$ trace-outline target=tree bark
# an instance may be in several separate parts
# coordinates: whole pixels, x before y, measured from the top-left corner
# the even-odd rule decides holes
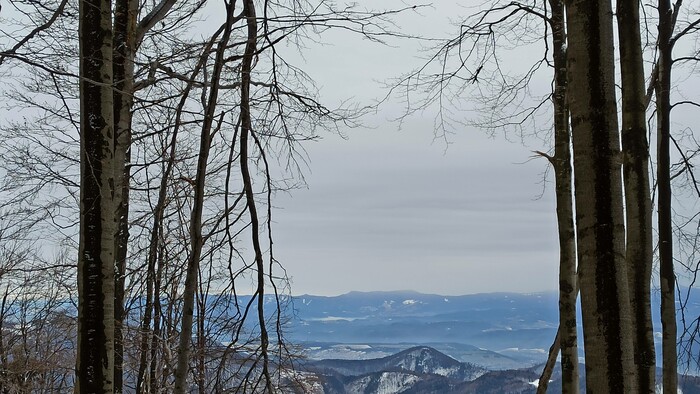
[[[115,346],[114,389],[115,393],[121,393],[123,389],[123,326],[125,315],[124,305],[127,251],[129,232],[129,202],[130,156],[133,96],[134,92],[134,63],[136,52],[136,17],[138,13],[138,0],[117,0],[115,5],[114,20],[113,54],[114,98],[115,151],[114,156],[115,165],[120,166],[121,170],[116,177],[117,181],[115,185],[115,200],[118,205],[117,215],[118,227],[115,247],[116,253],[115,276]]]
[[[557,216],[560,256],[559,289],[559,335],[561,351],[562,385],[562,393],[579,393],[576,301],[578,296],[574,222],[571,157],[570,143],[569,108],[567,102],[567,93],[566,34],[564,18],[564,3],[560,0],[550,0],[552,11],[551,23],[552,31],[554,74],[554,92],[553,96],[554,118],[555,148],[554,164],[556,188]]]
[[[252,119],[250,107],[250,98],[251,76],[256,49],[257,35],[257,24],[254,0],[245,0],[243,13],[246,17],[247,33],[247,41],[241,65],[241,93],[240,114],[241,122],[240,145],[240,162],[241,172],[248,209],[250,215],[252,240],[255,253],[255,264],[257,271],[257,288],[255,293],[257,297],[258,321],[260,332],[260,351],[262,358],[262,375],[265,385],[263,392],[273,393],[272,381],[269,369],[270,364],[268,352],[269,340],[264,313],[265,281],[265,273],[262,248],[259,237],[260,226],[249,167],[248,138],[252,131]]]
[[[622,88],[622,144],[627,232],[626,241],[626,261],[632,316],[634,359],[639,393],[654,393],[656,368],[651,307],[651,283],[653,256],[652,233],[652,212],[649,181],[649,147],[647,139],[646,118],[646,96],[640,32],[639,5],[638,0],[617,0],[617,12]]]
[[[225,28],[221,40],[217,43],[217,47],[203,123],[201,131],[199,156],[195,182],[194,200],[190,224],[190,240],[192,249],[188,260],[183,299],[182,323],[177,353],[177,365],[175,373],[174,394],[185,394],[188,390],[186,383],[189,363],[194,307],[194,299],[197,288],[197,282],[199,266],[203,244],[202,231],[202,218],[208,157],[211,144],[212,131],[218,97],[220,77],[225,63],[224,55],[231,33],[234,16],[235,3],[226,4],[227,18]]]
[[[667,393],[676,393],[678,384],[677,371],[677,332],[675,294],[675,279],[672,242],[673,242],[671,200],[672,196],[670,170],[670,89],[671,85],[672,45],[671,38],[673,27],[673,17],[669,0],[659,0],[658,5],[659,19],[658,58],[658,76],[656,85],[657,125],[657,173],[658,195],[659,257],[661,296],[663,390]]]
[[[79,16],[80,50],[80,105],[81,109],[80,132],[81,149],[80,154],[80,229],[78,265],[78,334],[75,393],[112,393],[114,380],[114,334],[115,240],[117,228],[117,206],[115,201],[118,180],[122,166],[115,163],[114,150],[114,137],[113,98],[111,1],[107,0],[85,0],[80,2]]]
[[[561,347],[560,339],[561,333],[561,327],[557,331],[555,338],[549,350],[548,355],[547,361],[546,361],[539,379],[536,394],[545,394],[547,391],[549,382],[553,373],[554,368],[556,364],[557,357],[559,354]]]
[[[588,391],[596,393],[637,393],[633,362],[631,312],[625,262],[625,235],[623,211],[621,170],[615,89],[612,9],[610,0],[567,0],[566,11],[568,26],[568,82],[571,117],[575,181],[576,217],[579,270],[586,364],[586,382]]]

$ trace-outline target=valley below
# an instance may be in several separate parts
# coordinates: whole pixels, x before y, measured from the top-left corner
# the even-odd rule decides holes
[[[331,394],[338,393],[536,393],[540,374],[558,327],[557,294],[553,292],[524,294],[514,293],[493,293],[458,296],[443,296],[404,291],[400,292],[354,292],[334,297],[304,295],[292,298],[294,317],[287,328],[287,339],[301,347],[303,359],[300,365],[305,377],[304,392]],[[693,376],[681,376],[682,393],[700,393],[700,379]],[[560,372],[557,367],[549,383],[549,393],[561,392]],[[585,367],[580,364],[581,386],[585,390]],[[698,314],[698,303],[689,303],[691,314]],[[582,342],[579,347],[580,362],[584,363]]]

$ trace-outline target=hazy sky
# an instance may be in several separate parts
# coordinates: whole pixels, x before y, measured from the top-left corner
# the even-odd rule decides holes
[[[391,120],[401,113],[402,103],[389,101],[376,116],[366,118],[367,128],[345,130],[348,140],[326,133],[321,141],[306,145],[310,160],[308,188],[277,197],[275,216],[276,257],[284,264],[292,281],[292,292],[331,295],[357,290],[412,290],[444,294],[460,294],[493,291],[538,291],[556,289],[558,257],[553,184],[543,189],[544,159],[530,160],[533,149],[548,149],[540,142],[524,146],[519,142],[508,142],[502,135],[489,139],[482,130],[462,126],[450,138],[449,146],[441,139],[434,140],[434,112],[428,111],[410,118],[401,126]],[[387,47],[337,34],[324,46],[308,46],[302,65],[318,82],[323,96],[331,102],[352,98],[362,101],[381,96],[380,81],[397,76],[420,64],[418,45],[402,42]],[[423,15],[410,15],[400,20],[402,26],[420,29],[418,33],[443,34],[451,29],[447,17],[468,12],[451,2],[441,2],[440,7],[421,11]]]

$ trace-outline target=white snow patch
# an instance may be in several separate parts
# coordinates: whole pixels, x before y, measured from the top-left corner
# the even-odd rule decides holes
[[[419,303],[418,301],[411,299],[407,299],[402,302],[404,306],[405,305],[413,305]]]
[[[655,394],[663,394],[664,390],[662,385],[656,385],[655,390]],[[683,393],[682,389],[678,388],[677,390],[677,394],[683,394]]]
[[[315,318],[310,318],[305,320],[314,321],[326,322],[345,321],[351,321],[364,319],[366,317],[347,317],[329,316],[325,316],[327,317]]]
[[[418,376],[401,374],[394,372],[386,372],[382,373],[376,393],[379,394],[383,394],[398,393],[407,389],[419,380]]]
[[[529,384],[534,386],[535,387],[539,387],[539,379],[535,380],[531,382],[528,382]],[[549,383],[552,383],[553,381],[554,380],[549,380]]]
[[[355,350],[361,350],[372,349],[372,346],[364,344],[348,344],[344,345],[341,345],[344,347]]]

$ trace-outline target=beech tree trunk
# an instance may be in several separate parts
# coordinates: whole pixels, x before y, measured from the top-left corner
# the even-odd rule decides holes
[[[586,378],[587,390],[594,393],[637,393],[633,354],[631,312],[625,256],[625,235],[623,211],[621,168],[615,92],[613,32],[611,1],[607,0],[568,0],[566,4],[568,35],[568,82],[571,117],[575,181],[577,241],[586,366]]]
[[[116,236],[115,293],[115,344],[114,389],[115,393],[121,393],[123,389],[123,324],[125,316],[124,305],[127,251],[129,232],[129,197],[130,157],[132,114],[134,87],[134,61],[136,53],[136,17],[138,13],[138,0],[117,0],[115,6],[113,48],[114,108],[115,144],[114,163],[121,170],[114,176],[117,180],[115,187],[115,202],[117,206],[117,217],[118,227]]]
[[[115,162],[114,151],[115,140],[113,110],[113,98],[111,0],[82,0],[79,8],[80,62],[80,105],[81,109],[80,132],[81,149],[80,154],[80,229],[78,265],[78,334],[75,393],[112,393],[114,389],[114,362],[115,238],[117,230],[117,205],[115,200],[118,181],[122,167]]]
[[[659,0],[658,5],[659,19],[658,58],[658,76],[656,85],[657,125],[657,160],[659,255],[661,298],[663,388],[665,393],[676,393],[678,384],[677,373],[677,332],[675,294],[675,279],[672,242],[673,242],[671,200],[672,196],[670,170],[670,100],[672,53],[671,37],[673,26],[673,17],[669,0]]]
[[[622,84],[622,141],[627,233],[626,240],[626,259],[632,316],[634,359],[639,393],[654,393],[656,368],[651,307],[651,283],[653,256],[652,233],[652,212],[649,179],[649,146],[646,136],[646,96],[640,32],[639,5],[638,0],[617,0],[617,13]]]
[[[573,202],[572,193],[572,176],[570,142],[569,111],[567,96],[566,31],[564,17],[564,4],[562,0],[550,0],[552,11],[551,23],[552,31],[554,74],[554,93],[553,97],[554,117],[555,149],[554,163],[556,188],[557,214],[560,256],[559,289],[559,336],[561,352],[562,384],[562,393],[579,393],[576,301],[578,296]]]

